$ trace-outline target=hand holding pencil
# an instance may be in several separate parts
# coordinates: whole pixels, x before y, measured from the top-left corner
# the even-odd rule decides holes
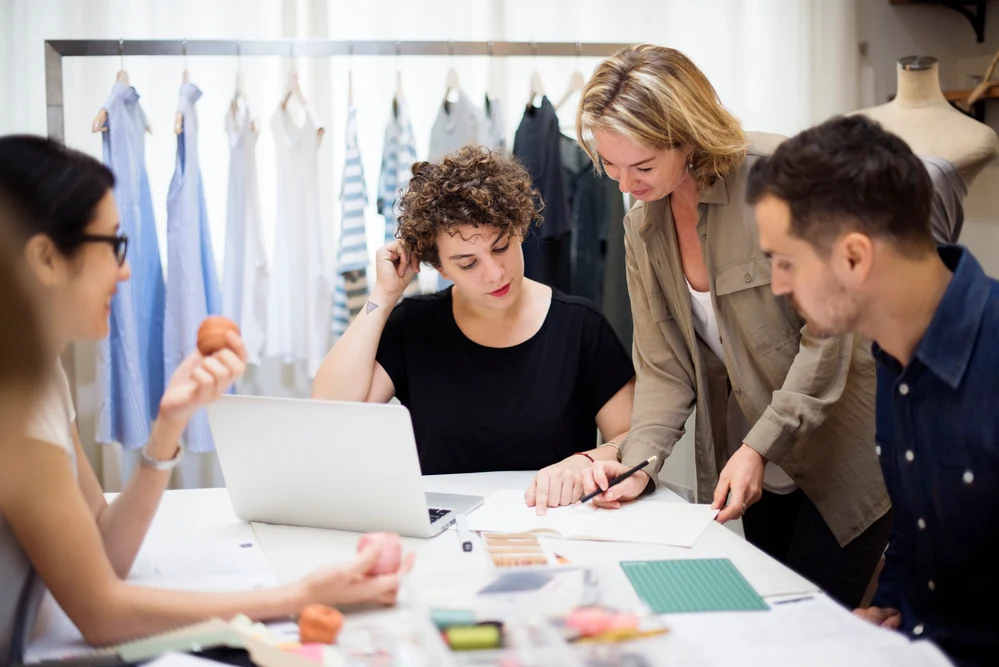
[[[614,461],[599,461],[581,473],[581,477],[584,489],[584,495],[580,502],[592,501],[595,506],[606,508],[615,509],[620,507],[622,502],[633,500],[643,493],[649,483],[651,472],[646,472],[647,468],[654,465],[657,457],[653,456],[635,466],[630,466]]]

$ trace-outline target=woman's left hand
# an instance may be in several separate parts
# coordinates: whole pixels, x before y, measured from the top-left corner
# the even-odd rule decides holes
[[[232,332],[226,332],[227,347],[206,357],[196,349],[184,360],[171,377],[165,389],[160,405],[159,420],[181,427],[186,426],[187,420],[200,408],[216,400],[244,373],[247,356],[245,346],[239,336]]]
[[[536,507],[537,515],[544,515],[549,507],[557,507],[563,505],[569,505],[577,501],[582,496],[583,488],[580,473],[592,465],[591,461],[582,455],[573,455],[561,461],[540,470],[525,492],[526,505]]]

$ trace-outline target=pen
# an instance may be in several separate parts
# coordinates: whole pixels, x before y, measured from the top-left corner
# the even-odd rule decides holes
[[[467,526],[464,514],[457,514],[455,521],[456,529],[458,533],[458,538],[464,552],[471,552],[473,548],[472,536]]]
[[[653,463],[657,460],[657,456],[653,455],[622,474],[616,477],[609,482],[607,489],[599,489],[582,497],[579,502],[580,504],[584,503],[601,494],[606,492],[610,488],[622,482],[640,470]]]

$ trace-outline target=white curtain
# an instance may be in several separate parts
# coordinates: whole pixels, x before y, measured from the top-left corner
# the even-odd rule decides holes
[[[6,96],[0,108],[0,132],[46,133],[43,43],[44,39],[268,39],[288,37],[358,40],[484,40],[656,43],[685,51],[709,76],[723,101],[749,129],[791,134],[829,116],[859,107],[855,0],[491,0],[480,2],[453,0],[209,0],[5,0],[0,3],[0,88]],[[561,98],[573,69],[591,72],[600,59],[393,57],[357,57],[332,59],[297,58],[304,92],[326,125],[319,163],[326,254],[332,261],[339,215],[338,202],[347,98],[347,72],[353,71],[354,98],[359,112],[359,140],[372,206],[368,212],[369,246],[373,254],[383,234],[381,218],[373,211],[384,129],[395,84],[395,70],[400,69],[421,156],[425,156],[430,129],[440,101],[448,68],[456,67],[463,89],[479,101],[488,87],[506,101],[508,140],[512,142],[532,70],[537,69],[552,100]],[[228,158],[223,119],[235,82],[235,57],[191,57],[187,61],[192,80],[205,92],[198,104],[201,156],[213,246],[222,274]],[[124,63],[154,130],[147,138],[147,163],[165,260],[166,192],[174,167],[176,140],[171,129],[184,62],[181,57],[126,57]],[[268,122],[284,90],[288,58],[242,57],[250,105],[263,130],[257,154],[266,245],[270,249],[281,224],[274,219],[273,143]],[[63,59],[67,144],[100,157],[101,137],[90,132],[90,123],[109,91],[120,61],[117,57]],[[120,449],[94,446],[93,352],[89,346],[78,346],[73,367],[81,437],[108,490],[118,488],[134,464],[134,457],[121,458]],[[308,379],[275,361],[249,373],[240,390],[250,393],[307,396]],[[213,455],[191,459],[174,484],[178,486],[214,485],[221,482]],[[574,99],[559,111],[564,128],[573,126]]]

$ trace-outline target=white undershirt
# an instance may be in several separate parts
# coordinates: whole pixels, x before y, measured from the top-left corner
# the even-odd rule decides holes
[[[712,304],[711,293],[696,291],[687,280],[687,285],[691,300],[691,310],[695,332],[725,365],[726,360],[719,332],[717,317]],[[734,396],[730,396],[727,414],[728,449],[730,455],[740,447],[751,426],[746,419]],[[792,492],[797,488],[792,479],[776,464],[768,462],[765,469],[764,488],[774,493],[785,494]]]

